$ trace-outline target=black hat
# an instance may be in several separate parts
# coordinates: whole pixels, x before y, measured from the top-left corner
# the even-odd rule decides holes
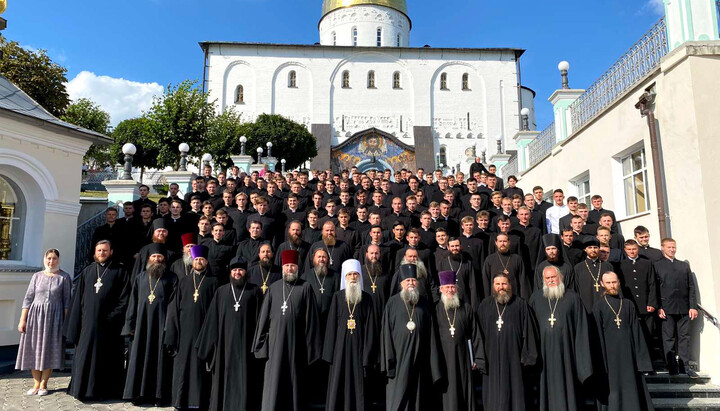
[[[230,270],[237,268],[240,268],[246,270],[247,268],[247,263],[246,261],[243,257],[239,256],[235,256],[230,262],[229,266]]]
[[[153,231],[157,230],[158,229],[168,229],[166,222],[164,218],[157,218],[153,221],[153,225],[152,227]]]
[[[400,281],[402,281],[406,279],[411,279],[409,278],[417,279],[417,266],[414,264],[404,264],[400,266]]]
[[[586,248],[591,246],[595,246],[599,247],[600,243],[596,237],[590,236],[586,236],[583,242],[583,247]]]
[[[547,234],[543,235],[542,240],[543,244],[543,248],[551,247],[555,247],[559,249],[561,248],[561,241],[559,235],[552,233]]]
[[[167,257],[167,249],[165,245],[164,244],[154,243],[150,243],[148,247],[148,257],[154,254],[160,254],[164,256],[162,257]]]

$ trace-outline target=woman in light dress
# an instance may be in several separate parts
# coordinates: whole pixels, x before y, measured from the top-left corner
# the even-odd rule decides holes
[[[26,395],[48,395],[47,384],[53,369],[62,368],[64,350],[62,333],[64,320],[70,306],[70,301],[72,282],[70,275],[59,269],[59,250],[50,248],[44,255],[44,270],[36,273],[32,277],[22,305],[22,311],[18,328],[21,335],[16,364],[16,370],[31,370],[34,383],[33,388],[27,391]]]

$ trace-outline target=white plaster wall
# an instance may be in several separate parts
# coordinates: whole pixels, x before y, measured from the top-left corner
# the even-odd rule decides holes
[[[395,10],[381,6],[369,5],[360,5],[335,10],[327,14],[319,23],[320,43],[324,45],[333,45],[333,31],[336,36],[336,46],[353,46],[353,28],[357,28],[358,34],[357,46],[377,47],[377,29],[382,28],[381,47],[396,47],[397,35],[401,34],[400,47],[407,47],[409,43],[410,22],[407,16]]]

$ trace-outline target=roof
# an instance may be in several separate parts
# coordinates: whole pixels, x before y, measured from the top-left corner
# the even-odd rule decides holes
[[[203,50],[206,50],[207,46],[212,45],[258,46],[269,47],[308,48],[325,49],[325,50],[334,49],[353,49],[363,51],[423,51],[436,52],[449,51],[472,52],[513,52],[518,59],[524,53],[526,49],[514,48],[455,48],[445,47],[441,48],[429,47],[383,47],[361,46],[339,46],[312,44],[288,44],[274,43],[252,42],[224,41],[203,41],[198,43]]]
[[[89,140],[96,144],[109,144],[113,142],[112,138],[103,134],[62,121],[52,115],[29,96],[6,78],[0,74],[0,110],[6,111],[21,116],[38,120],[58,126],[71,131],[71,135]]]

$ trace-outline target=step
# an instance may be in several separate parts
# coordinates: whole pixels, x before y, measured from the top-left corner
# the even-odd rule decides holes
[[[657,374],[645,376],[646,381],[649,386],[653,384],[705,384],[710,382],[710,378],[708,374],[699,373],[699,378],[692,378],[684,374],[671,376],[666,372],[661,372]]]
[[[682,410],[705,411],[716,411],[720,409],[720,398],[655,398],[653,401],[655,411],[677,411]]]
[[[720,386],[712,384],[664,384],[657,383],[653,384],[648,384],[648,389],[652,398],[720,398]]]

